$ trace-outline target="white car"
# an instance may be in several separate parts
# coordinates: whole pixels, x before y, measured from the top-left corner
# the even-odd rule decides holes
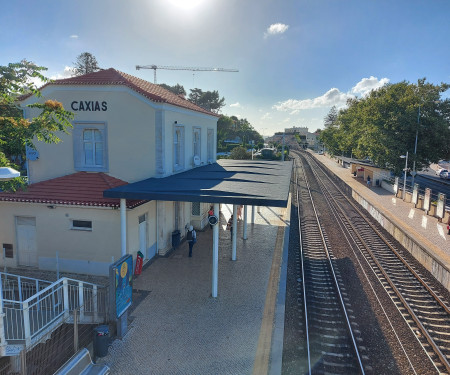
[[[437,175],[435,176],[440,176],[441,173],[445,171],[449,172],[448,171],[448,170],[444,168],[441,168],[437,169],[435,173]]]
[[[450,174],[449,174],[448,170],[444,169],[440,172],[440,175],[439,173],[440,178],[444,179],[448,179],[450,178]]]

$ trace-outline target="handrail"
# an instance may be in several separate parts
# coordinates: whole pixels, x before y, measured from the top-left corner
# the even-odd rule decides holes
[[[64,280],[71,281],[72,281],[78,284],[79,282],[79,280],[72,279],[70,278],[64,277],[54,282],[44,289],[30,297],[26,300],[22,302],[28,302],[33,299],[48,291],[50,289],[54,287],[59,284],[63,285]],[[83,285],[88,285],[93,287],[95,286],[99,287],[97,286],[99,285],[91,283],[87,282],[83,282],[82,281]]]

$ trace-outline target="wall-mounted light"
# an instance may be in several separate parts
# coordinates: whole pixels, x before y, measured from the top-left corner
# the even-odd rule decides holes
[[[177,121],[173,122],[176,124],[177,124]]]

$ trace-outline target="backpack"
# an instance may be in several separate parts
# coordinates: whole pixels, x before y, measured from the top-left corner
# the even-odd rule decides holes
[[[193,238],[192,231],[188,231],[187,234],[187,239],[188,241],[192,241]]]

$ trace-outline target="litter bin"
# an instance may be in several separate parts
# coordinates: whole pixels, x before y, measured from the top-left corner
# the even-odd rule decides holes
[[[180,244],[181,232],[178,230],[176,230],[172,232],[172,247],[175,248]]]
[[[108,353],[109,337],[109,326],[107,325],[102,325],[95,328],[94,329],[94,339],[93,346],[94,356],[97,358],[105,357]]]

